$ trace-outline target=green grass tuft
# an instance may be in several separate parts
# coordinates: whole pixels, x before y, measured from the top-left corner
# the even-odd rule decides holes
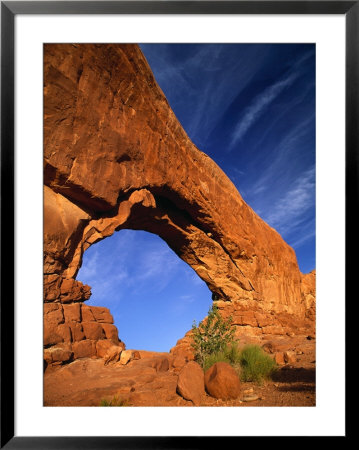
[[[256,345],[247,345],[241,351],[239,360],[241,369],[240,376],[242,381],[252,381],[261,383],[265,380],[270,378],[277,368],[277,366],[274,360],[270,356],[266,354],[262,348]]]
[[[204,360],[203,367],[204,371],[208,370],[211,366],[218,362],[225,362],[229,364],[235,368],[238,372],[240,369],[240,355],[241,353],[238,347],[238,343],[233,342],[233,343],[220,352],[213,353],[205,357]]]
[[[120,398],[120,397],[115,396],[110,400],[104,399],[106,398],[101,399],[100,404],[99,406],[110,407],[123,407],[130,406],[127,401]]]

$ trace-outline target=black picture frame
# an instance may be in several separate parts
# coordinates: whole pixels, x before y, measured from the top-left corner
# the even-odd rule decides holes
[[[149,1],[1,1],[1,217],[1,328],[1,438],[0,447],[8,449],[81,449],[148,448],[198,448],[218,444],[218,439],[225,445],[228,440],[239,439],[226,437],[42,437],[14,436],[15,409],[14,400],[14,293],[14,138],[14,26],[15,16],[19,14],[193,14],[332,14],[345,15],[346,23],[346,194],[345,203],[346,237],[346,283],[345,287],[346,305],[350,292],[354,293],[354,277],[355,264],[351,264],[358,239],[355,221],[348,216],[354,205],[358,205],[359,94],[359,1],[231,1]],[[347,423],[345,437],[349,436]]]

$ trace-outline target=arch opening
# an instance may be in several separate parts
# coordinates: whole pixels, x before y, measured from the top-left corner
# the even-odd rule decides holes
[[[86,303],[91,306],[102,306],[108,308],[113,316],[121,340],[125,342],[128,348],[161,352],[168,352],[191,327],[194,319],[197,323],[205,317],[212,303],[212,294],[203,280],[199,278],[195,271],[172,251],[165,241],[155,234],[140,230],[123,229],[89,247],[83,254],[82,264],[76,278],[92,287],[92,295]]]

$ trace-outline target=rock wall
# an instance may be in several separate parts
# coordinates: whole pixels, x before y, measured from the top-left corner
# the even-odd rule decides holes
[[[246,204],[233,184],[220,168],[192,143],[176,118],[137,45],[45,44],[44,49],[44,272],[45,326],[52,322],[49,317],[65,315],[66,308],[87,301],[91,289],[75,279],[84,253],[89,246],[121,229],[142,229],[161,236],[178,256],[188,263],[207,284],[223,313],[234,312],[237,328],[243,332],[268,333],[300,332],[315,325],[315,274],[303,275],[299,270],[294,250]],[[76,330],[83,329],[83,335],[63,322],[57,323],[70,331],[60,344],[67,342],[71,349],[83,341],[95,341],[86,330],[81,314]],[[49,340],[47,347],[56,346],[55,339]]]
[[[124,345],[118,338],[118,332],[116,327],[113,323],[113,318],[108,309],[103,307],[96,307],[74,302],[67,304],[63,304],[60,302],[50,302],[44,304],[44,359],[46,364],[57,365],[79,358],[97,356],[102,358],[111,345],[117,346]]]

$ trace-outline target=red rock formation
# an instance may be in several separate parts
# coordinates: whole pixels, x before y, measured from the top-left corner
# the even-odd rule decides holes
[[[302,300],[305,305],[305,316],[311,320],[315,321],[316,309],[316,271],[314,270],[307,274],[302,274],[301,286],[302,296]]]
[[[75,279],[85,250],[94,243],[124,228],[147,230],[162,237],[181,259],[187,262],[220,300],[218,304],[224,314],[234,313],[237,328],[243,332],[274,334],[310,326],[314,323],[315,275],[301,275],[293,249],[245,203],[233,184],[218,166],[192,143],[176,118],[157,84],[145,59],[137,45],[46,44],[44,50],[44,298],[53,309],[54,315],[45,314],[46,347],[66,343],[74,356],[96,354],[96,339],[116,339],[118,333],[108,319],[87,320],[93,310],[81,309],[83,315],[80,321],[61,318],[66,304],[73,307],[68,317],[76,313],[76,302],[82,303],[90,297],[90,288]]]
[[[124,345],[118,338],[117,328],[113,324],[113,318],[107,308],[90,306],[80,303],[63,304],[59,302],[44,303],[44,332],[45,362],[53,364],[67,362],[80,357],[89,357],[94,356],[103,357],[103,349],[104,345],[108,347],[108,343],[112,346],[124,347]]]

